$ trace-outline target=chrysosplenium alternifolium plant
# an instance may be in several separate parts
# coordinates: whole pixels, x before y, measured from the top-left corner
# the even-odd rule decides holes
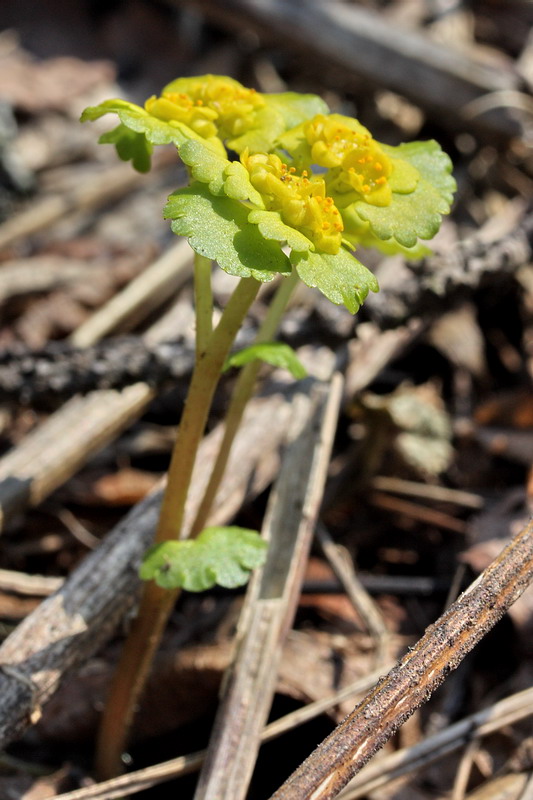
[[[101,142],[114,144],[120,157],[142,172],[149,169],[154,145],[174,143],[188,172],[189,184],[171,194],[164,212],[176,234],[186,236],[195,254],[196,363],[179,427],[153,548],[145,556],[140,575],[147,580],[136,622],[123,651],[102,724],[98,761],[101,778],[116,773],[135,705],[156,646],[179,587],[200,592],[216,583],[228,587],[240,586],[265,558],[265,545],[256,532],[235,528],[205,528],[245,404],[252,392],[259,359],[286,366],[299,378],[302,367],[286,345],[271,342],[286,302],[298,279],[355,313],[369,292],[378,290],[376,279],[354,255],[358,245],[374,246],[383,252],[419,257],[428,251],[421,241],[433,237],[449,208],[455,186],[449,160],[436,142],[415,142],[394,147],[377,142],[357,119],[332,113],[318,96],[292,93],[261,94],[228,77],[209,75],[175,80],[141,107],[122,100],[110,100],[86,110],[81,120],[94,120],[108,113],[118,114],[120,125],[99,138]],[[242,367],[228,411],[224,437],[203,499],[190,531],[183,532],[184,509],[196,456],[217,382],[227,363]],[[261,284],[279,275],[283,276],[253,347],[228,358],[235,336]],[[216,327],[212,329],[211,261],[240,279]]]
[[[394,147],[377,142],[357,119],[333,113],[318,96],[292,93],[261,94],[228,77],[210,75],[173,80],[159,96],[147,99],[144,108],[123,100],[110,100],[86,110],[81,120],[94,120],[107,113],[118,114],[120,125],[100,138],[101,142],[114,144],[120,157],[142,171],[149,170],[153,145],[174,143],[189,175],[189,184],[171,194],[164,212],[176,234],[186,236],[198,257],[216,261],[228,274],[261,283],[293,274],[354,314],[370,291],[378,291],[377,280],[353,254],[358,245],[373,246],[386,253],[403,253],[414,258],[428,252],[421,242],[437,233],[442,215],[448,213],[455,185],[449,160],[435,141],[415,142]],[[151,552],[140,573],[146,578],[154,578],[162,586],[202,590],[217,581],[227,586],[243,583],[250,569],[261,560],[262,544],[247,532],[237,536],[237,529],[215,533],[211,529],[195,543],[173,542]],[[225,562],[235,564],[235,573],[217,574],[216,563],[222,563],[222,551],[227,557],[229,541],[243,543],[243,549]],[[266,353],[252,349],[247,357],[276,361],[275,345]],[[217,549],[215,558],[199,559],[201,569],[194,570],[195,556]]]

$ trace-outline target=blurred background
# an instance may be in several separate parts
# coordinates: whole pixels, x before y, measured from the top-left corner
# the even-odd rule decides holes
[[[357,256],[378,274],[382,292],[369,298],[356,317],[302,286],[280,331],[311,368],[333,360],[346,374],[345,395],[322,517],[329,533],[347,549],[390,634],[386,652],[394,658],[412,643],[528,519],[533,501],[533,266],[533,37],[531,0],[190,0],[69,0],[18,0],[0,3],[0,482],[4,532],[0,580],[0,626],[7,643],[17,626],[155,484],[166,468],[190,370],[192,292],[188,256],[181,273],[121,317],[92,328],[92,321],[176,243],[162,212],[166,197],[185,179],[172,147],[159,148],[150,175],[137,175],[96,139],[116,123],[105,117],[94,124],[78,124],[82,108],[116,96],[140,103],[178,76],[225,74],[264,92],[293,91],[320,93],[333,111],[355,116],[383,143],[435,138],[452,159],[458,187],[454,208],[432,245],[434,255],[416,263],[361,250]],[[206,746],[222,672],[227,665],[240,595],[216,594],[181,599],[153,680],[154,691],[141,715],[132,752],[135,767]],[[121,630],[109,645],[86,659],[74,678],[64,680],[37,727],[13,744],[0,768],[0,798],[40,800],[90,781],[93,733],[121,639]],[[311,559],[296,622],[284,655],[274,716],[321,697],[369,670],[376,645],[318,545]],[[462,717],[532,683],[533,598],[530,591],[388,748],[409,747]],[[374,800],[444,797],[455,786],[454,800],[492,782],[500,773],[528,776],[533,766],[530,721],[484,739],[465,759],[461,751],[368,794]],[[348,703],[262,751],[249,799],[264,800],[349,707]],[[77,392],[118,388],[141,379],[147,387],[144,402],[119,421],[106,394],[99,428],[80,444],[72,464],[61,448],[77,436],[88,411],[57,418]],[[238,518],[248,527],[260,528],[268,483],[276,474],[270,464],[267,483],[245,501]],[[140,794],[144,797],[192,796],[193,777]],[[233,380],[231,374],[220,386],[210,425],[220,421]],[[175,307],[174,333],[153,333],[154,324]],[[226,276],[216,273],[215,298],[222,307],[230,290]],[[264,294],[248,322],[248,336],[264,314]],[[20,575],[51,579],[30,590]],[[55,423],[53,439],[30,438]],[[157,351],[162,336],[179,350]]]

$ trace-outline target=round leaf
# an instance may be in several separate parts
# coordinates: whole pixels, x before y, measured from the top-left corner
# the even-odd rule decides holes
[[[329,299],[334,303],[340,305],[345,305],[350,312],[355,314],[367,296],[369,291],[378,291],[379,287],[374,275],[352,255],[343,248],[336,255],[325,254],[309,251],[302,253],[292,252],[291,261],[295,266],[301,279],[310,287],[317,288]]]
[[[163,588],[170,589],[181,588],[194,592],[204,591],[217,584],[226,588],[235,588],[243,585],[247,582],[251,570],[262,565],[266,557],[267,544],[256,531],[232,526],[230,527],[211,527],[202,531],[196,539],[164,542],[151,548],[145,555],[139,574],[143,580],[153,580]]]
[[[290,262],[278,243],[273,241],[265,241],[257,226],[248,222],[249,209],[239,202],[224,196],[214,197],[206,185],[196,182],[189,187],[179,190],[170,196],[164,214],[166,218],[173,220],[172,229],[176,234],[188,237],[191,247],[198,253],[212,260],[216,260],[222,269],[232,275],[240,277],[252,277],[263,282],[272,280],[277,273],[288,274],[292,271]]]

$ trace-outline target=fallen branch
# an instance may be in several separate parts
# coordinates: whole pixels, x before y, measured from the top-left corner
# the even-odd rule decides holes
[[[412,714],[427,700],[451,670],[455,669],[466,655],[495,624],[529,584],[533,577],[533,521],[511,541],[499,556],[437,621],[428,628],[424,636],[374,689],[272,796],[271,800],[331,800],[346,784]]]
[[[518,133],[519,125],[500,98],[495,108],[480,107],[478,101],[497,92],[519,88],[519,80],[511,65],[492,65],[472,57],[464,51],[447,47],[424,34],[400,25],[395,21],[354,4],[335,2],[320,3],[300,0],[228,0],[223,4],[210,0],[187,0],[187,4],[197,7],[209,18],[234,32],[236,28],[253,29],[269,41],[285,43],[291,52],[302,50],[306,59],[312,51],[324,74],[323,64],[334,64],[341,68],[346,81],[354,80],[371,87],[382,86],[407,97],[437,118],[440,124],[451,126],[454,132],[460,124],[485,136],[509,137]]]

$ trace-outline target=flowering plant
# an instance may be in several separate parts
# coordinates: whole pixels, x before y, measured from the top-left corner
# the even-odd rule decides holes
[[[291,292],[299,279],[355,314],[369,292],[379,290],[375,276],[353,255],[359,245],[376,247],[384,252],[418,257],[428,252],[423,243],[438,231],[442,215],[448,213],[455,185],[449,160],[436,142],[415,142],[394,147],[377,142],[358,120],[330,112],[320,97],[293,93],[261,94],[227,77],[209,75],[175,80],[141,106],[122,100],[110,100],[83,111],[83,122],[115,112],[120,124],[99,139],[115,145],[119,156],[141,171],[149,170],[153,146],[174,143],[190,181],[171,195],[164,212],[176,234],[186,236],[195,254],[196,362],[173,453],[155,541],[140,570],[146,582],[137,619],[122,655],[103,722],[98,759],[102,777],[117,771],[133,711],[165,622],[181,587],[198,592],[216,583],[230,587],[244,584],[252,568],[263,562],[265,545],[257,533],[240,528],[205,528],[244,408],[253,390],[259,360],[287,366],[297,378],[302,376],[302,367],[286,345],[271,342]],[[182,531],[185,503],[197,451],[218,379],[227,364],[243,365],[227,415],[225,435],[191,531]],[[261,284],[277,276],[283,277],[253,347],[228,359],[235,336]],[[211,263],[214,259],[226,273],[241,278],[215,330],[212,325]]]
[[[153,145],[173,142],[190,175],[189,187],[178,189],[170,198],[165,211],[175,233],[187,236],[194,251],[216,262],[229,274],[268,282],[277,274],[288,275],[294,268],[304,282],[355,313],[369,292],[378,290],[376,279],[352,253],[358,245],[373,246],[387,253],[402,252],[415,258],[427,252],[420,240],[432,238],[440,226],[441,215],[448,213],[455,185],[449,160],[436,142],[417,142],[393,147],[378,143],[356,119],[329,112],[323,101],[314,95],[282,94],[260,94],[227,77],[205,76],[175,80],[163,90],[161,97],[150,97],[142,108],[126,101],[112,100],[85,111],[82,119],[93,119],[110,112],[118,113],[120,125],[99,141],[114,143],[121,158],[130,159],[139,170],[148,169]],[[228,150],[239,156],[239,160],[228,158]]]

